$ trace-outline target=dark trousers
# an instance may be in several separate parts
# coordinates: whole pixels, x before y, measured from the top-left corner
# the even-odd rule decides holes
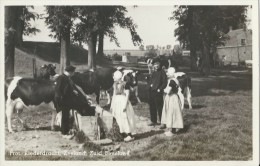
[[[68,133],[70,129],[70,109],[64,108],[62,110],[62,114],[61,127],[61,131],[63,135],[69,134]]]
[[[158,112],[160,122],[161,122],[161,118],[163,105],[163,92],[159,92],[151,90],[149,90],[149,98],[150,112],[151,122],[156,123],[157,123],[157,114]]]

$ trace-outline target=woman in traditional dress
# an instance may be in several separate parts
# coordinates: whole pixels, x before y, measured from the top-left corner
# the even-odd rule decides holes
[[[162,114],[161,124],[165,127],[167,128],[165,134],[167,136],[171,136],[173,135],[172,130],[174,128],[176,129],[176,133],[179,129],[183,128],[183,121],[182,110],[182,106],[184,103],[184,97],[182,93],[181,94],[181,89],[179,85],[179,81],[174,77],[175,69],[172,67],[170,67],[167,72],[168,82],[167,86],[164,90],[165,96]]]
[[[136,125],[135,118],[135,114],[132,106],[129,100],[130,86],[126,82],[122,81],[122,74],[119,70],[114,73],[113,79],[114,77],[114,83],[113,87],[114,91],[112,100],[111,107],[112,114],[116,120],[120,130],[120,133],[125,134],[127,135],[124,139],[126,142],[134,140],[134,138],[131,134],[135,132],[135,123]]]

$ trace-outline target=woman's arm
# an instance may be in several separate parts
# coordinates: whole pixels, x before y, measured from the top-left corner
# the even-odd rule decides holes
[[[124,110],[123,111],[125,112],[127,107],[128,101],[129,103],[129,98],[130,90],[129,89],[125,89],[125,92],[126,100],[124,104]]]

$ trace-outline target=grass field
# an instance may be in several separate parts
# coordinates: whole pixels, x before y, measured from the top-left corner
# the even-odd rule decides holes
[[[126,143],[122,142],[116,142],[112,145],[104,147],[96,146],[90,143],[83,145],[78,143],[75,138],[71,140],[62,139],[59,132],[50,131],[51,110],[45,106],[41,106],[36,109],[24,111],[23,117],[26,121],[31,130],[21,131],[10,135],[6,130],[6,160],[175,160],[189,160],[194,161],[201,160],[206,161],[219,160],[223,161],[232,160],[252,160],[252,75],[251,71],[241,72],[232,72],[228,70],[213,70],[211,76],[207,77],[201,77],[197,72],[193,72],[186,68],[179,69],[189,74],[192,78],[192,110],[188,110],[186,105],[183,111],[184,123],[184,129],[179,133],[170,138],[166,138],[158,126],[154,127],[146,127],[149,120],[149,107],[147,103],[147,90],[145,78],[147,71],[145,65],[117,63],[115,66],[119,65],[140,70],[141,74],[139,77],[139,92],[142,103],[138,105],[135,100],[131,100],[137,115],[141,120],[137,122],[140,129],[146,129],[136,134],[133,142]],[[75,151],[79,152],[86,151],[103,152],[116,146],[120,146],[120,151],[130,151],[130,155],[125,156],[115,155],[87,155],[37,156],[11,155],[11,151],[23,152],[25,151],[44,150],[53,152],[58,151]],[[30,56],[21,51],[17,50],[16,73],[25,76],[32,76],[29,62]],[[84,65],[78,65],[79,70],[84,70]],[[32,138],[35,133],[39,135],[39,139]],[[43,64],[47,62],[38,59],[37,62]],[[19,129],[19,125],[14,119],[14,125]],[[100,105],[104,105],[106,101],[102,100]]]

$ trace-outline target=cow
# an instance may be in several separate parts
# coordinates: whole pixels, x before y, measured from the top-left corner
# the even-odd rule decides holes
[[[139,72],[137,71],[126,69],[121,72],[123,73],[122,80],[124,81],[130,85],[130,88],[131,90],[134,94],[139,104],[140,102],[141,104],[141,101],[138,94],[138,80],[137,78],[139,74]]]
[[[99,103],[100,95],[100,91],[103,90],[107,91],[111,90],[114,81],[113,78],[113,73],[118,69],[112,68],[98,68],[93,71],[91,70],[86,71],[82,73],[76,72],[71,76],[72,81],[77,85],[82,88],[83,91],[87,94],[91,94],[95,93],[96,95],[96,101],[98,105]],[[109,99],[112,97],[108,97],[108,101],[107,104],[110,104],[111,100]]]
[[[51,129],[54,130],[54,125],[55,119],[57,112],[61,111],[62,107],[58,107],[57,103],[55,100],[55,89],[57,82],[50,80],[39,79],[31,78],[24,78],[16,76],[16,77],[6,79],[5,84],[6,109],[6,115],[7,119],[8,131],[12,133],[13,132],[11,123],[11,119],[14,111],[17,111],[19,120],[25,128],[27,126],[23,121],[20,116],[22,112],[24,107],[29,108],[29,106],[37,106],[43,103],[50,104],[52,108],[52,112]],[[89,104],[82,97],[82,95],[78,96],[74,96],[70,99],[69,103],[73,103],[74,109],[80,111],[81,114],[86,114],[90,111],[93,115],[93,108],[90,109]],[[81,109],[84,107],[86,109]]]
[[[19,120],[24,125],[22,126],[26,127],[26,125],[21,118],[21,114],[24,107],[35,106],[42,104],[40,103],[45,103],[52,104],[52,109],[53,107],[51,126],[53,130],[54,128],[54,121],[56,116],[56,112],[54,108],[54,103],[52,103],[54,98],[54,94],[55,82],[47,80],[30,78],[14,77],[12,78],[6,79],[5,84],[6,109],[6,113],[8,129],[9,132],[13,132],[11,122],[12,115],[15,110],[17,111]]]
[[[152,74],[153,70],[153,58],[148,58],[146,61],[149,73],[150,74]]]
[[[180,86],[182,90],[183,95],[185,96],[189,106],[189,109],[192,109],[191,98],[191,80],[190,76],[183,72],[177,72],[174,74],[177,79],[179,82]],[[151,81],[150,80],[151,75],[150,75],[146,76],[146,78],[147,82]]]
[[[175,67],[173,68],[178,69],[178,66],[175,60],[174,61],[172,57],[164,57],[161,55],[153,58],[148,58],[146,61],[148,68],[149,74],[151,75],[154,69],[153,70],[153,65],[154,63],[159,61],[162,67],[162,69],[166,70],[170,67]]]
[[[46,65],[46,64],[40,67],[40,68],[34,76],[34,78],[38,78],[43,79],[50,80],[51,76],[55,77],[54,76],[56,75],[55,68],[56,70],[56,65],[54,64],[50,64]]]
[[[174,61],[172,57],[165,57],[161,55],[156,57],[155,57],[153,61],[154,64],[156,61],[159,61],[162,67],[163,70],[164,68],[164,70],[169,68],[170,67],[175,67],[173,68],[178,69],[178,66],[175,60]]]

